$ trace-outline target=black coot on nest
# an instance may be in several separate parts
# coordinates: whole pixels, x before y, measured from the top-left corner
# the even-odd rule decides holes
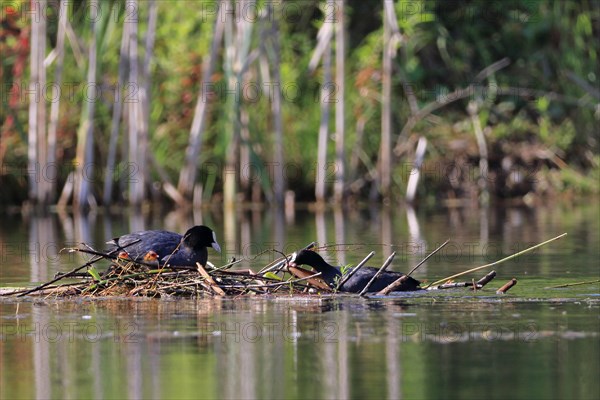
[[[342,277],[340,268],[329,264],[316,252],[308,250],[302,250],[293,254],[290,261],[291,264],[301,265],[303,264],[308,265],[318,272],[321,272],[321,277],[330,287],[335,288]],[[362,267],[339,289],[340,291],[357,293],[361,292],[378,270],[377,268],[369,267]],[[379,276],[369,287],[368,292],[379,292],[405,274],[398,272],[384,271]],[[394,289],[394,291],[413,291],[420,290],[420,282],[409,276],[408,279],[399,286]]]
[[[111,245],[110,251],[118,250],[126,252],[129,258],[136,261],[148,260],[148,254],[151,254],[153,259],[159,260],[161,265],[195,267],[197,262],[206,267],[208,256],[207,247],[211,247],[218,252],[221,251],[214,232],[208,227],[202,225],[192,227],[183,235],[174,232],[157,230],[143,231],[127,234],[113,239],[107,243]]]

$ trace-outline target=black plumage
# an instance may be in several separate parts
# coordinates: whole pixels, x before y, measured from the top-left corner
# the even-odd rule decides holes
[[[340,280],[342,279],[342,275],[340,267],[330,265],[316,252],[309,250],[302,250],[292,255],[290,263],[297,265],[308,265],[318,272],[321,272],[321,277],[330,287],[335,288]],[[361,292],[378,270],[377,268],[363,266],[339,289],[340,291],[356,293]],[[384,271],[378,277],[369,287],[368,292],[378,292],[404,275],[403,273],[390,271]],[[409,276],[406,281],[394,289],[394,291],[413,291],[420,290],[420,282]]]
[[[205,267],[208,257],[207,247],[211,247],[220,253],[220,247],[216,239],[215,233],[208,227],[202,225],[192,227],[183,235],[174,232],[158,230],[141,231],[128,234],[115,238],[108,242],[111,251],[125,251],[130,259],[137,261],[143,261],[149,252],[155,252],[157,256],[153,255],[162,265],[195,267],[197,261]]]

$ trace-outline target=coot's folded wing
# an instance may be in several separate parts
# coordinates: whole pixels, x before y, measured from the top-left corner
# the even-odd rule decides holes
[[[182,237],[177,233],[166,231],[142,231],[128,234],[113,239],[106,243],[112,246],[111,251],[112,249],[125,250],[129,255],[131,259],[138,260],[143,259],[147,252],[152,251],[156,252],[160,258],[170,254],[176,249],[180,242]]]

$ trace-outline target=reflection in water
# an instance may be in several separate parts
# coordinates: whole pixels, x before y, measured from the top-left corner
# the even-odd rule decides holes
[[[134,232],[146,230],[146,225],[142,214],[139,210],[136,212],[132,212],[128,214],[129,218],[129,230],[130,232]]]
[[[358,298],[328,299],[279,298],[273,299],[218,299],[169,301],[151,300],[140,301],[52,302],[45,306],[21,303],[19,313],[23,320],[3,323],[3,339],[0,343],[2,371],[16,371],[20,378],[14,382],[2,374],[0,392],[3,398],[35,397],[90,398],[140,398],[157,397],[184,398],[402,398],[445,397],[478,398],[482,392],[505,393],[506,383],[511,382],[511,396],[541,398],[567,395],[577,398],[597,398],[598,353],[600,348],[596,323],[590,317],[599,310],[597,302],[592,308],[571,303],[558,306],[560,312],[548,313],[546,303],[510,304],[507,315],[497,302],[467,302],[463,313],[450,304],[411,304],[410,298],[390,299],[379,304]],[[27,375],[28,362],[8,364],[16,358],[32,357],[34,376]],[[559,327],[564,313],[570,316],[569,330]],[[0,304],[1,315],[8,315],[14,304]],[[559,387],[552,389],[539,377],[551,377]],[[517,311],[522,317],[511,317]]]
[[[49,215],[44,215],[37,218],[30,218],[29,223],[29,241],[28,254],[30,258],[30,280],[33,282],[39,282],[43,280],[48,276],[48,272],[50,260],[56,260],[56,248],[55,239],[56,235],[52,220]]]
[[[489,239],[489,207],[485,206],[482,206],[479,211],[480,238],[480,242],[482,246],[487,246]]]
[[[237,216],[234,208],[230,207],[226,207],[224,210],[224,225],[223,229],[224,245],[222,249],[222,254],[225,260],[229,260],[230,258],[235,256],[239,254],[240,250],[238,246],[238,240],[237,229],[238,225],[236,219]]]
[[[335,238],[335,243],[339,244],[343,244],[347,243],[345,221],[343,210],[340,206],[333,209],[334,218]],[[346,265],[346,253],[343,251],[337,253],[338,261],[340,265]]]
[[[101,349],[100,343],[93,343],[91,346],[91,362],[92,370],[98,372],[102,371],[102,365],[103,355]],[[97,394],[97,398],[105,398],[105,394],[104,387],[103,378],[102,374],[98,373],[94,375],[93,384],[94,393]],[[67,391],[67,385],[62,384],[63,391]],[[66,349],[62,348],[62,352],[67,353]]]
[[[48,397],[48,394],[52,393],[51,388],[51,378],[50,347],[48,340],[35,340],[33,343],[33,350],[35,378],[35,394],[37,399]],[[47,327],[50,320],[47,314],[40,308],[34,308],[32,311],[32,327]],[[5,366],[2,366],[3,371]]]
[[[332,398],[340,398],[345,399],[349,398],[349,369],[350,367],[348,357],[348,347],[349,343],[346,327],[348,323],[348,315],[344,312],[339,319],[339,333],[337,343],[338,352],[337,363],[337,371],[338,369],[337,382],[338,385],[336,393],[332,393]]]
[[[316,239],[318,246],[324,246],[327,242],[327,232],[325,218],[325,214],[322,209],[318,209],[315,213]]]
[[[63,209],[59,209],[57,214],[58,220],[64,236],[65,243],[75,243],[75,230],[72,215],[68,213]],[[104,236],[109,237],[113,233],[111,228],[112,224],[112,219],[107,217],[104,225],[106,231]]]
[[[287,240],[286,241],[285,222],[284,210],[280,207],[275,207],[272,211],[272,215],[274,219],[272,228],[273,232],[272,240],[281,251],[287,252],[291,250],[286,248]]]
[[[392,399],[397,399],[401,398],[401,377],[400,348],[399,343],[402,343],[399,339],[399,319],[391,317],[389,314],[386,314],[386,320],[387,330],[385,352],[386,356],[387,382],[387,398]]]
[[[92,243],[92,231],[95,230],[96,222],[96,218],[97,214],[94,212],[83,214],[77,211],[74,215],[75,236],[78,243]]]
[[[384,259],[390,256],[393,251],[391,245],[396,242],[393,237],[392,230],[392,221],[389,207],[382,207],[381,212],[380,223],[382,244],[381,249],[382,255]]]
[[[597,246],[597,230],[598,210],[589,206],[581,209],[562,211],[568,217],[561,219],[556,210],[513,208],[509,209],[481,208],[475,212],[464,209],[453,209],[447,213],[417,215],[414,209],[372,208],[359,212],[338,208],[330,211],[318,210],[312,215],[307,211],[297,211],[294,225],[287,223],[284,209],[230,210],[222,214],[216,210],[201,212],[197,210],[175,211],[163,215],[130,211],[125,217],[108,213],[86,214],[30,215],[26,221],[26,231],[20,236],[8,237],[0,231],[0,238],[5,237],[3,283],[48,280],[58,271],[65,271],[83,263],[87,258],[81,254],[57,253],[61,248],[75,245],[84,242],[99,250],[105,249],[105,242],[114,237],[139,229],[165,229],[183,233],[194,224],[204,223],[214,227],[223,248],[222,255],[211,251],[209,258],[213,263],[221,264],[233,257],[244,260],[240,268],[257,268],[272,260],[277,254],[270,252],[260,255],[263,251],[271,249],[289,253],[313,241],[319,244],[350,243],[355,244],[345,249],[322,249],[325,259],[339,265],[355,264],[373,249],[377,253],[369,264],[380,265],[393,250],[398,254],[389,269],[407,271],[446,239],[451,238],[449,245],[416,272],[417,279],[432,275],[439,277],[493,261],[564,231],[568,231],[572,246],[587,248]],[[544,248],[538,255],[550,252],[551,248]]]
[[[422,237],[419,223],[414,209],[412,206],[408,205],[406,209],[406,215],[409,234],[409,241],[412,251],[409,252],[408,257],[408,264],[406,273],[408,273],[408,269],[412,269],[413,266],[417,265],[428,253],[428,248],[427,243]],[[420,274],[427,272],[427,262],[420,266]],[[434,248],[438,246],[434,244]]]
[[[504,393],[508,381],[514,397],[561,397],[598,398],[599,350],[597,287],[580,289],[578,303],[548,302],[507,302],[495,297],[489,302],[467,298],[459,304],[409,295],[386,299],[270,298],[201,299],[197,300],[59,301],[41,299],[31,302],[0,302],[0,398],[36,397],[101,398],[193,397],[258,398],[375,398],[448,397],[477,398],[482,393]],[[492,259],[566,230],[570,234],[565,240],[520,261],[503,265],[502,274],[520,278],[519,291],[532,286],[528,278],[585,279],[596,276],[599,231],[597,206],[560,209],[457,209],[450,213],[417,213],[411,209],[369,209],[362,212],[335,211],[297,212],[292,225],[281,210],[237,210],[227,214],[192,211],[163,215],[139,214],[134,216],[86,215],[32,215],[21,224],[13,223],[0,227],[3,252],[1,283],[49,280],[56,271],[65,271],[83,262],[80,255],[56,255],[61,247],[84,241],[99,249],[112,237],[138,229],[168,229],[184,233],[189,226],[203,222],[214,227],[220,240],[229,246],[221,259],[214,251],[209,257],[217,264],[232,256],[249,258],[270,247],[290,251],[311,242],[371,244],[346,251],[323,251],[325,257],[341,264],[358,262],[371,250],[378,251],[371,264],[376,265],[392,251],[400,251],[391,268],[405,271],[450,236],[453,250],[432,259],[415,273],[415,278],[437,278],[488,262],[482,249],[493,249]],[[276,255],[268,254],[243,264],[243,269],[265,264]]]
[[[143,398],[142,363],[142,356],[144,349],[141,341],[135,341],[132,343],[128,343],[125,348],[127,375],[127,394],[130,399],[139,399]]]
[[[246,213],[240,213],[240,243],[249,244],[253,241],[252,236],[251,224],[248,217]],[[250,246],[246,246],[246,249],[242,248],[240,253],[242,257],[246,256],[250,256],[248,248]],[[248,261],[244,261],[241,266],[245,269],[251,268],[251,263]]]

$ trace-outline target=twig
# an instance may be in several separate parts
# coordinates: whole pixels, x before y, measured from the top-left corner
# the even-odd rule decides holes
[[[491,271],[490,273],[475,283],[473,278],[471,282],[455,282],[447,283],[435,286],[429,286],[425,289],[430,290],[438,290],[458,288],[468,287],[472,290],[480,290],[496,276],[496,271]]]
[[[567,69],[566,73],[567,77],[575,83],[581,88],[589,94],[598,100],[600,100],[600,91],[596,88],[588,83],[588,82],[571,71]]]
[[[570,283],[553,286],[547,287],[543,289],[561,288],[573,286],[583,285],[588,284],[600,282],[600,279],[596,279],[598,280],[586,281],[578,282],[574,283]]]
[[[288,269],[291,274],[297,278],[303,278],[312,276],[313,274],[312,272],[302,268],[298,267],[293,267],[289,266]],[[323,281],[324,280],[311,278],[308,281],[310,284],[320,289],[331,291],[331,287]]]
[[[184,241],[188,236],[184,236],[186,237],[182,237],[180,241],[173,251],[170,253],[168,257],[163,264],[163,268],[167,266],[168,266],[168,264],[173,255],[177,252],[183,243]],[[159,263],[160,265],[160,261],[159,259]]]
[[[492,280],[496,277],[496,271],[492,270],[482,278],[481,279],[477,281],[478,288],[480,287],[482,288],[483,287]]]
[[[243,258],[236,260],[234,259],[230,262],[229,263],[217,268],[215,268],[210,272],[224,271],[241,262],[254,260],[264,254],[270,251],[272,251],[271,249],[267,249],[258,253],[252,257],[244,258]]]
[[[263,275],[268,272],[280,267],[280,266],[285,264],[288,260],[288,259],[287,255],[283,257],[278,259],[269,264],[257,272],[257,275]],[[306,246],[302,249],[307,250],[311,249],[316,246],[316,242],[311,242]]]
[[[34,288],[25,291],[20,293],[17,297],[22,297],[24,296],[40,290],[60,280],[73,274],[86,267],[88,267],[99,261],[103,259],[103,257],[96,257],[81,266],[77,267],[72,270],[57,277],[53,279]],[[17,292],[13,292],[12,295],[17,294]]]
[[[477,84],[496,72],[510,64],[510,60],[508,58],[504,58],[486,67],[475,77],[474,82],[476,84],[471,84],[463,88],[460,88],[438,100],[429,103],[423,107],[415,114],[411,115],[398,136],[394,151],[396,154],[400,153],[401,144],[403,139],[414,126],[421,120],[438,109],[443,107],[448,104],[471,95]]]
[[[449,289],[470,287],[472,290],[473,286],[473,282],[453,282],[451,283],[447,283],[435,286],[430,286],[426,288],[426,290],[431,291]],[[481,289],[483,287],[475,283],[477,287],[477,289]]]
[[[131,278],[139,276],[146,275],[160,274],[163,269],[153,270],[135,273],[124,275],[119,275],[115,277],[106,278],[97,282],[88,288],[84,289],[84,291],[94,290],[99,286],[103,286],[103,285],[112,281],[120,281]]]
[[[336,292],[363,266],[375,253],[376,252],[371,251],[353,270],[342,278],[339,282],[335,289]]]
[[[370,280],[359,294],[359,296],[363,296],[367,292],[369,288],[373,283],[387,268],[390,265],[394,258],[397,252],[393,252],[386,260],[384,263],[376,273]]]
[[[286,265],[289,269],[289,263],[290,259],[288,256],[281,252],[277,250],[273,249],[273,251],[278,253],[281,254],[284,259],[283,262],[278,264],[278,267],[275,268],[275,270],[274,274],[278,274]]]
[[[9,296],[16,295],[31,289],[26,289],[17,287],[13,288],[9,287],[2,287],[0,290],[0,296]],[[82,282],[76,282],[72,283],[68,283],[56,285],[50,285],[42,289],[51,290],[66,287],[66,288],[71,287],[79,286],[85,284]],[[12,289],[12,291],[8,291]],[[46,292],[41,292],[44,293]]]
[[[237,260],[232,258],[232,259],[233,260],[226,264],[216,268],[212,269],[211,272],[218,272],[216,271],[224,272],[231,267],[244,261],[248,261],[250,259],[237,259]],[[259,254],[255,257],[254,258],[258,257],[261,254],[269,250],[265,250]]]
[[[479,72],[476,76],[474,80],[476,82],[481,82],[489,76],[502,69],[508,66],[511,62],[509,58],[505,57],[505,58],[499,60],[491,64]]]
[[[430,258],[444,247],[449,243],[450,239],[448,239],[420,262],[411,270],[405,275],[399,278],[395,281],[379,292],[378,295],[386,295],[390,293],[394,289],[404,283],[413,272],[422,265]]]
[[[202,265],[198,262],[196,262],[196,265],[199,273],[204,277],[206,281],[209,285],[212,290],[220,296],[225,296],[226,294],[219,286],[214,280],[207,272]]]
[[[466,271],[441,279],[430,284],[425,288],[427,288],[457,277],[482,269],[497,265],[531,251],[552,242],[561,238],[567,235],[567,232],[541,243],[526,249],[520,252],[511,255],[495,262],[478,267],[470,269]]]
[[[285,281],[271,284],[255,285],[222,285],[223,288],[258,288],[271,287],[282,286],[290,284],[295,284],[299,282],[314,278],[321,275],[321,272],[314,274],[304,278],[300,278],[295,280],[289,281]]]
[[[512,278],[512,279],[500,288],[497,290],[496,294],[504,294],[511,288],[517,284],[517,280],[514,278]]]
[[[153,280],[152,283],[151,287],[155,287],[159,275],[165,268],[170,267],[168,263],[173,255],[177,252],[183,243],[185,239],[190,236],[183,236],[180,241],[173,251],[170,253],[166,261],[161,265],[161,258],[156,260],[158,264],[159,268],[159,274],[156,275]]]

